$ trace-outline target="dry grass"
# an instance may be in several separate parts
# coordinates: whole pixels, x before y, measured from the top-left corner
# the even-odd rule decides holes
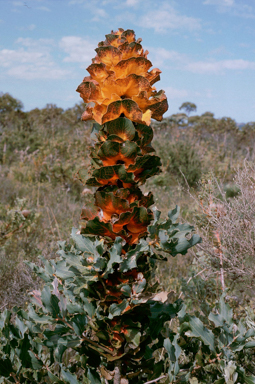
[[[255,275],[254,269],[255,247],[255,168],[253,164],[245,162],[242,169],[238,169],[234,181],[240,192],[235,198],[227,199],[225,193],[216,181],[212,180],[210,188],[204,191],[202,215],[199,217],[205,221],[201,227],[201,234],[204,242],[198,246],[202,252],[198,258],[201,266],[205,265],[209,274],[221,275],[221,283],[223,290],[225,285],[231,288],[231,291],[241,299],[248,299],[254,295],[254,286],[253,282]]]

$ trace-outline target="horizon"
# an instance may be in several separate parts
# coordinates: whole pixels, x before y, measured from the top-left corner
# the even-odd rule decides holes
[[[215,118],[230,117],[240,124],[254,121],[255,107],[254,75],[255,67],[254,28],[255,4],[250,0],[194,0],[191,5],[189,0],[174,1],[170,0],[162,0],[156,3],[151,0],[126,0],[120,3],[116,0],[30,0],[24,1],[0,0],[0,29],[2,30],[0,44],[1,92],[10,94],[23,103],[25,112],[37,108],[42,109],[48,104],[54,104],[60,108],[67,109],[82,101],[75,89],[88,74],[86,70],[95,54],[94,50],[110,31],[121,28],[134,30],[137,38],[141,37],[144,50],[149,50],[148,60],[162,71],[160,82],[155,83],[157,90],[164,89],[168,98],[169,108],[164,117],[177,113],[182,103],[188,101],[196,104],[198,116],[208,111],[214,113]]]

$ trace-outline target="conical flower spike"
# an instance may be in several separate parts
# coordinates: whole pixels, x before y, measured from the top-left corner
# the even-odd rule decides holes
[[[140,43],[141,39],[136,40],[134,31],[121,29],[106,36],[106,40],[98,45],[96,57],[92,60],[92,64],[87,69],[90,75],[86,77],[77,89],[85,103],[93,103],[93,106],[89,104],[82,117],[83,121],[92,119],[101,124],[108,122],[117,118],[123,114],[128,118],[134,122],[150,125],[151,117],[160,121],[168,108],[166,97],[163,91],[157,92],[153,84],[159,80],[161,71],[156,68],[149,71],[153,64],[147,58],[148,51],[144,52]]]
[[[81,216],[83,234],[98,235],[113,240],[120,236],[130,245],[138,242],[140,238],[147,235],[147,227],[153,218],[153,214],[149,208],[153,203],[152,195],[144,196],[138,186],[146,181],[146,179],[160,172],[161,163],[159,158],[153,154],[154,150],[151,145],[153,131],[149,125],[151,117],[161,121],[163,113],[167,110],[167,101],[163,90],[157,93],[152,84],[159,80],[160,69],[155,69],[149,71],[153,64],[147,59],[148,52],[143,50],[140,39],[136,40],[134,31],[121,29],[106,36],[106,40],[98,44],[97,54],[92,63],[88,68],[90,76],[86,77],[77,90],[85,102],[89,103],[83,115],[84,120],[95,119],[92,134],[97,140],[91,151],[91,177],[86,181],[87,185],[99,187],[95,195],[95,209],[83,208]]]

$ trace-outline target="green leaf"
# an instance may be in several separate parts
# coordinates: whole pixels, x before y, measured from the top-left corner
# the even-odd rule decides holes
[[[78,249],[85,253],[87,253],[93,255],[97,252],[94,245],[93,241],[86,237],[80,234],[77,234],[78,230],[75,228],[73,228],[72,231],[71,236],[73,240],[74,240],[76,244]]]
[[[211,330],[208,330],[198,318],[194,316],[190,316],[189,319],[190,330],[185,333],[188,337],[197,337],[201,339],[204,343],[204,344],[209,346],[210,350],[215,353],[214,342],[214,336]]]
[[[24,339],[23,338],[19,344],[19,348],[16,348],[16,352],[20,359],[23,366],[27,368],[30,367],[31,363],[31,358],[29,354],[29,351],[31,347],[30,341],[27,334],[25,334]]]
[[[89,368],[88,369],[87,378],[89,379],[91,384],[102,384],[102,382],[99,375],[96,371]]]
[[[124,141],[128,140],[132,141],[135,136],[136,131],[133,124],[130,119],[128,119],[124,117],[120,117],[112,121],[110,121],[105,125],[109,135],[115,135],[119,137]]]
[[[172,210],[168,212],[168,217],[172,222],[174,224],[178,218],[180,213],[180,207],[176,205],[176,207]]]
[[[11,312],[9,310],[5,309],[0,315],[0,328],[1,330],[6,327],[5,326],[9,324],[11,316]]]
[[[161,333],[163,326],[166,321],[168,321],[177,316],[177,314],[180,310],[180,307],[182,304],[181,300],[177,300],[174,304],[168,303],[156,302],[152,300],[148,301],[151,303],[150,308],[151,313],[150,318],[150,333],[151,337],[156,338]]]
[[[136,247],[127,252],[119,268],[121,272],[126,272],[132,269],[137,268],[137,262],[140,256],[149,251],[149,249],[150,249],[148,244],[144,239],[140,239],[140,240]]]
[[[62,367],[61,369],[61,374],[63,378],[65,381],[65,383],[74,384],[80,384],[81,382],[77,380],[77,378],[75,374],[74,375],[72,374],[68,371],[65,371]]]
[[[96,308],[95,309],[95,304],[93,302],[89,301],[87,297],[85,297],[83,292],[81,292],[80,295],[81,298],[84,303],[84,309],[90,318],[92,318],[94,316]]]
[[[59,317],[58,316],[60,312],[59,303],[59,301],[58,297],[51,293],[49,286],[45,286],[42,291],[41,294],[41,296],[42,302],[47,311],[48,311],[52,314],[53,318]]]
[[[66,261],[62,259],[56,263],[54,263],[53,261],[56,272],[55,273],[60,279],[65,280],[72,278],[73,278],[77,275],[76,274],[68,268],[70,267],[66,265]]]
[[[24,334],[28,328],[27,327],[24,322],[20,320],[18,316],[16,316],[15,320],[15,324],[18,329],[20,337],[23,338],[24,336]]]
[[[255,341],[250,341],[246,342],[246,343],[244,347],[246,349],[251,348],[255,348]]]
[[[229,326],[230,325],[233,323],[233,311],[229,305],[225,302],[225,294],[222,294],[219,301],[219,313]]]
[[[49,324],[52,320],[52,318],[50,316],[46,315],[41,315],[35,312],[34,308],[31,306],[29,306],[28,309],[28,315],[31,321],[35,322],[33,323],[45,324]]]
[[[214,381],[214,383],[212,384],[225,384],[226,383],[224,378],[221,378],[221,379]]]
[[[137,174],[137,180],[138,178],[141,183],[144,183],[146,180],[148,178],[159,173],[160,171],[161,162],[159,156],[147,154],[143,156],[137,156],[136,161],[134,165],[130,165],[127,170],[129,172],[139,172],[138,176]]]
[[[43,366],[44,365],[42,361],[37,358],[32,351],[29,350],[28,353],[30,355],[31,361],[31,365],[34,370],[40,370]]]
[[[110,305],[109,309],[109,313],[108,318],[111,319],[116,316],[118,316],[122,314],[122,313],[129,305],[128,301],[125,299],[119,304],[115,304]]]
[[[75,316],[74,316],[72,320],[72,325],[77,335],[81,337],[83,332],[85,331],[86,327],[88,320],[87,322],[87,317],[84,315],[79,314]]]
[[[116,237],[115,241],[111,249],[109,250],[110,258],[107,264],[106,269],[106,270],[103,275],[104,278],[107,278],[109,274],[114,272],[113,266],[116,264],[120,264],[122,261],[122,255],[121,257],[123,239],[120,237]]]
[[[58,378],[58,377],[51,373],[51,370],[50,372],[48,368],[47,367],[47,372],[50,379],[53,383],[64,384],[66,383],[64,382]]]
[[[52,276],[49,276],[48,272],[43,268],[33,263],[28,261],[24,261],[25,264],[39,277],[47,283],[53,280]]]
[[[140,332],[139,328],[126,328],[125,335],[125,337],[128,343],[130,343],[134,345],[134,347],[138,347],[140,343],[141,336],[141,332]]]
[[[248,384],[254,384],[255,382],[255,376],[245,376],[244,374],[243,378],[245,383]]]
[[[140,153],[140,149],[138,145],[135,143],[131,141],[126,141],[125,143],[121,143],[107,140],[101,146],[97,153],[98,158],[103,161],[108,161],[112,158],[116,157],[118,158],[120,157],[125,163],[125,159],[129,160],[133,163],[138,153]]]
[[[7,377],[9,377],[10,373],[13,372],[14,372],[11,361],[7,356],[5,359],[0,359],[0,376]]]
[[[96,169],[93,173],[92,175],[96,178],[99,183],[102,182],[105,184],[105,181],[109,181],[117,177],[119,179],[123,182],[128,183],[134,183],[134,177],[133,173],[127,173],[125,165],[121,164],[120,165],[106,166],[101,167],[100,169]],[[91,184],[86,183],[89,185]]]
[[[179,359],[182,350],[178,344],[179,334],[176,334],[174,337],[172,343],[169,338],[165,339],[164,342],[164,347],[166,350],[168,354],[170,361],[170,366],[168,372],[170,380],[172,381],[176,378],[175,377],[179,372],[180,368],[179,367]]]
[[[92,128],[91,134],[90,136],[91,140],[96,141],[98,140],[98,136],[99,132],[102,128],[103,127],[99,124],[95,122],[94,121]]]
[[[153,138],[153,131],[151,127],[143,124],[138,124],[136,125],[136,129],[139,133],[140,141],[141,148],[142,147],[146,146],[150,144]]]
[[[208,319],[214,323],[216,327],[222,327],[224,324],[224,320],[222,316],[218,314],[213,314],[215,313],[211,312],[208,317]]]
[[[132,285],[132,290],[133,294],[137,295],[137,294],[141,293],[145,289],[147,282],[145,278],[141,278],[143,279],[137,281],[136,283]]]

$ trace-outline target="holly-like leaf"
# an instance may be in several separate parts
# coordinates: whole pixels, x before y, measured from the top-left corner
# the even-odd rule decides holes
[[[52,317],[54,318],[58,317],[60,310],[58,303],[59,305],[59,298],[53,294],[51,292],[49,286],[46,285],[43,289],[41,293],[41,299],[44,306],[47,311],[51,313]]]
[[[6,309],[0,314],[0,330],[2,330],[7,326],[8,326],[9,323],[11,318],[11,311],[10,311]]]
[[[29,350],[28,353],[30,357],[31,364],[31,368],[35,370],[40,370],[44,365],[42,361],[35,356],[33,352]]]
[[[129,306],[129,302],[125,299],[119,304],[112,304],[109,308],[109,313],[108,318],[111,319],[117,316],[120,316]]]
[[[86,328],[87,322],[88,324],[87,316],[83,314],[76,314],[72,319],[72,325],[76,334],[81,337]]]
[[[69,371],[65,371],[62,367],[61,369],[61,375],[63,378],[65,383],[72,384],[78,384],[82,383],[78,380],[76,375],[75,374],[71,374]]]
[[[73,240],[74,240],[76,244],[78,249],[85,253],[92,255],[96,255],[94,254],[98,252],[97,251],[94,244],[92,240],[87,237],[83,236],[79,233],[78,232],[77,234],[78,230],[74,228],[72,230],[71,236]]]
[[[210,350],[213,352],[215,352],[214,342],[215,343],[214,335],[211,330],[207,329],[201,321],[197,317],[193,316],[189,316],[189,324],[190,330],[185,333],[188,337],[197,337],[201,339],[204,343],[204,344],[209,346]]]
[[[137,244],[135,248],[128,251],[123,259],[123,260],[120,266],[120,271],[122,272],[126,272],[133,269],[137,268],[137,262],[140,256],[141,257],[145,253],[149,251],[149,247],[148,243],[144,240],[140,239],[139,243]]]

